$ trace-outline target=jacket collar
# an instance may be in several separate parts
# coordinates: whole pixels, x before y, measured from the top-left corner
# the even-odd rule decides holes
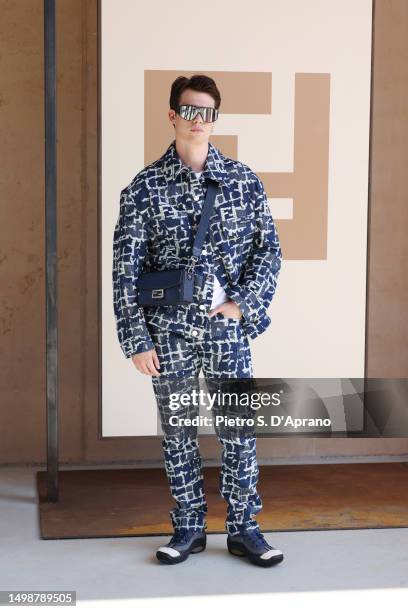
[[[208,142],[208,152],[202,176],[206,178],[210,178],[220,183],[228,184],[228,173],[225,168],[222,154],[212,143]],[[181,171],[186,173],[189,181],[192,179],[191,171],[191,167],[185,165],[178,155],[175,144],[175,140],[173,140],[166,151],[163,157],[163,172],[168,182],[175,181]]]

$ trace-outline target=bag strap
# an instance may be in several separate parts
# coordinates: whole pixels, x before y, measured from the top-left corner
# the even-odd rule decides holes
[[[213,208],[219,184],[215,181],[211,179],[207,179],[207,190],[200,220],[193,246],[192,262],[198,259],[201,253],[207,232],[211,215]],[[190,266],[194,267],[194,263],[190,264]]]

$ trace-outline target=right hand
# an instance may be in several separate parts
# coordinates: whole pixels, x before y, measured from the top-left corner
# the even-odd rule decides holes
[[[131,358],[135,366],[140,372],[144,374],[156,376],[160,376],[160,372],[158,372],[156,368],[160,368],[159,360],[155,349],[154,348],[147,351],[141,352],[132,356]]]

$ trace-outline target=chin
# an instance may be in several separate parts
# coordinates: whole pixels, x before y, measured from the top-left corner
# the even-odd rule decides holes
[[[190,130],[189,134],[190,138],[196,140],[207,140],[208,138],[205,132],[191,132]]]

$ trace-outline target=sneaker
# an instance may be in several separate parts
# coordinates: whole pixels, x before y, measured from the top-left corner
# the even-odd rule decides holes
[[[167,564],[174,564],[186,560],[190,553],[195,553],[202,552],[206,547],[206,534],[205,530],[190,529],[184,528],[175,529],[174,534],[168,544],[159,548],[156,553],[157,560]]]
[[[231,554],[239,556],[247,556],[251,562],[259,566],[268,567],[276,564],[282,561],[284,557],[283,553],[269,544],[265,539],[258,527],[256,529],[244,531],[237,535],[228,535],[227,540],[227,544],[228,550]]]

